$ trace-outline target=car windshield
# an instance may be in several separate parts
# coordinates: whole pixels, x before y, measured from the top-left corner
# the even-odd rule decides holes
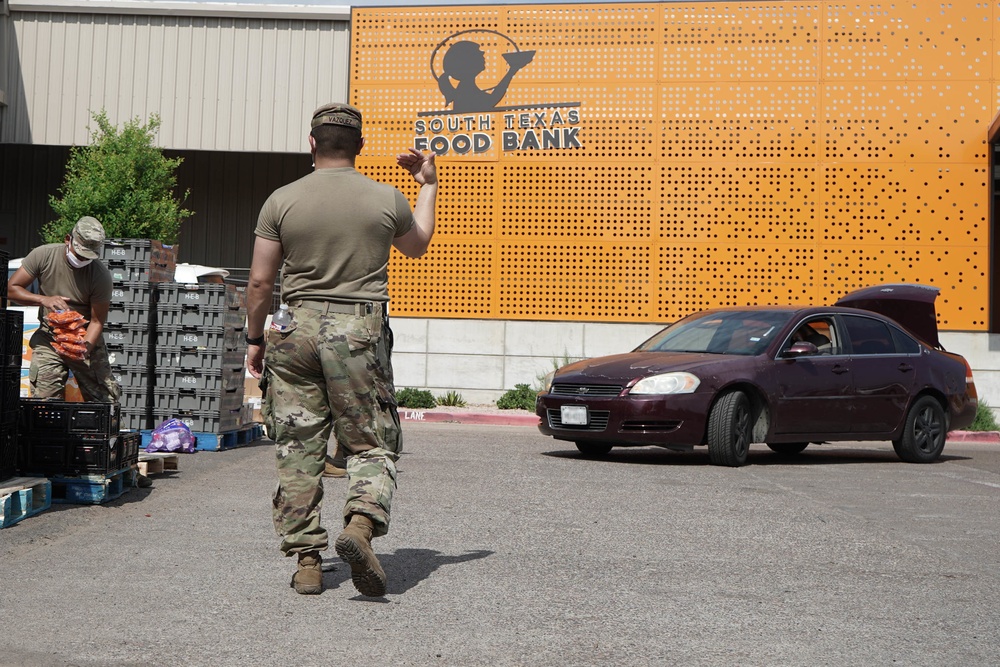
[[[686,352],[740,355],[754,355],[762,353],[792,316],[791,311],[754,311],[718,311],[696,314],[683,319],[660,332],[638,347],[635,351]]]

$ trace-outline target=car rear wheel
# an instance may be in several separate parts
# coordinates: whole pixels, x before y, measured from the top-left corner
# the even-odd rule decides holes
[[[806,449],[809,443],[767,443],[767,446],[773,451],[779,454],[786,455],[794,455],[800,453]]]
[[[612,445],[608,443],[598,442],[583,442],[579,441],[575,443],[579,451],[586,456],[603,456],[608,454],[612,450]]]
[[[752,437],[753,421],[750,400],[743,391],[733,391],[720,396],[713,406],[709,415],[707,440],[710,462],[714,465],[718,465],[734,467],[744,465],[747,459]]]
[[[939,457],[944,447],[947,435],[946,417],[943,409],[936,399],[930,396],[923,396],[916,401],[907,415],[903,434],[901,439],[893,442],[894,449],[901,460],[916,463],[927,463],[933,461]]]

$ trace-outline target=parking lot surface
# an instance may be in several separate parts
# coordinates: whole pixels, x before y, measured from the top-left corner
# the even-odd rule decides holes
[[[295,562],[281,557],[270,520],[269,495],[276,481],[269,442],[232,450],[181,455],[178,471],[153,477],[154,484],[102,506],[59,505],[0,532],[0,666],[204,665],[208,666],[369,664],[465,666],[696,665],[995,665],[1000,640],[1000,445],[949,443],[939,463],[920,465],[900,463],[888,442],[820,446],[790,460],[754,445],[746,468],[710,467],[705,449],[686,455],[653,448],[617,450],[603,460],[581,459],[572,445],[541,436],[534,427],[407,422],[390,535],[373,542],[389,578],[388,595],[375,600],[357,595],[346,567],[329,550],[323,595],[299,596],[288,586]],[[333,478],[326,482],[326,525],[336,530],[347,481]]]

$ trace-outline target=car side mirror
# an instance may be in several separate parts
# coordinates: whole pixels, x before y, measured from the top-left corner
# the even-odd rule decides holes
[[[795,342],[788,350],[786,350],[783,356],[788,357],[810,356],[819,354],[818,347],[813,343],[806,341]]]

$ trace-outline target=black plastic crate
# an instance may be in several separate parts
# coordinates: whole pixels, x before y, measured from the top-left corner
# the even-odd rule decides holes
[[[102,438],[107,438],[118,433],[120,429],[120,406],[115,403],[88,402],[84,403],[25,398],[20,400],[20,412],[19,429],[21,435],[31,438],[38,436],[55,437],[75,435]]]
[[[38,435],[19,435],[19,468],[24,475],[62,476],[72,476],[94,474],[102,475],[119,471],[137,463],[141,434],[137,431],[126,431],[107,437],[67,436],[61,437]]]
[[[19,468],[18,460],[17,434],[15,425],[0,425],[0,480],[14,476]]]
[[[0,276],[0,297],[6,297],[7,293],[9,262],[9,254],[5,251],[0,251],[0,267],[2,267],[2,276]]]
[[[21,310],[5,309],[0,312],[0,366],[20,367],[23,353],[23,330],[24,314]]]
[[[20,399],[20,391],[21,371],[20,367],[0,367],[0,423],[16,423],[18,418]]]

